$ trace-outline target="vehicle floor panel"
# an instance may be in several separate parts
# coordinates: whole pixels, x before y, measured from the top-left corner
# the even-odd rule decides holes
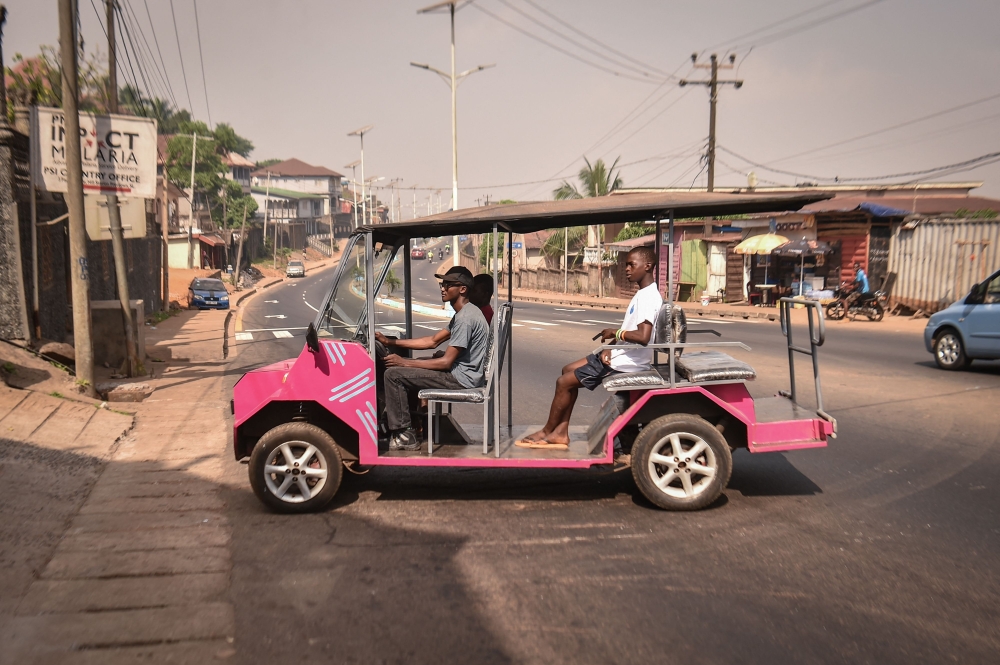
[[[797,420],[810,420],[818,417],[815,411],[803,407],[795,403],[791,399],[779,396],[759,398],[754,400],[756,419],[758,423],[766,423]]]
[[[500,429],[500,459],[535,459],[568,460],[590,459],[594,457],[589,450],[586,426],[570,426],[571,443],[568,450],[534,449],[517,447],[513,444],[519,439],[541,429],[542,425],[524,426],[515,425],[510,432],[504,424]],[[472,440],[470,444],[435,443],[432,458],[484,458],[482,450],[483,427],[463,424],[463,428]],[[380,457],[427,457],[427,443],[423,442],[420,451],[392,451],[380,453]],[[496,453],[492,445],[485,457],[495,458]]]

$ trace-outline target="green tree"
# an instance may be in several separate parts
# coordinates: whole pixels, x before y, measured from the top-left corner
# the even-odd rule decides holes
[[[613,241],[618,242],[650,235],[653,231],[643,222],[629,222],[617,235]]]
[[[26,58],[18,52],[13,57],[14,67],[4,69],[8,80],[7,92],[9,121],[13,122],[13,106],[41,105],[61,108],[62,94],[61,69],[59,51],[52,46],[41,45],[39,55]],[[79,109],[85,112],[105,113],[107,108],[107,72],[99,52],[87,54],[80,60],[78,73]]]
[[[482,235],[482,241],[479,248],[479,264],[485,268],[491,271],[490,260],[493,255],[493,251],[491,247],[492,233]],[[502,263],[504,256],[504,249],[506,245],[505,239],[506,234],[501,231],[498,235],[497,258]]]
[[[558,229],[544,242],[540,252],[546,257],[556,262],[562,257],[566,246],[566,234],[569,233],[568,244],[568,252],[575,255],[574,264],[569,266],[571,268],[575,266],[578,259],[580,249],[585,246],[587,238],[587,231],[586,227],[573,227],[566,229]]]
[[[238,154],[246,158],[253,151],[254,147],[253,143],[249,140],[237,134],[235,130],[227,123],[219,123],[215,128],[213,134],[219,149]]]
[[[252,196],[244,194],[241,185],[237,182],[226,179],[224,183],[222,195],[225,199],[225,215],[221,222],[226,226],[232,228],[238,227],[243,223],[244,208],[248,220],[252,220],[259,206]]]
[[[255,162],[255,165],[257,169],[265,168],[284,161],[285,160],[275,158],[271,158]]]
[[[578,176],[582,189],[578,189],[575,185],[565,180],[557,189],[553,190],[553,196],[556,200],[575,199],[590,197],[604,196],[622,187],[623,183],[619,172],[614,172],[620,157],[613,162],[609,169],[601,159],[597,159],[593,165],[584,157],[586,166],[579,171]]]

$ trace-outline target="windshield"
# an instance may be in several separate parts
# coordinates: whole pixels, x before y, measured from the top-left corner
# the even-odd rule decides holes
[[[225,286],[221,280],[213,279],[197,279],[192,284],[192,290],[221,291],[225,291]]]
[[[304,264],[300,261],[295,260],[291,261],[287,264],[291,267],[300,267]]]
[[[358,236],[342,259],[343,270],[340,274],[321,317],[318,333],[322,336],[329,336],[341,339],[354,339],[357,335],[359,328],[363,329],[366,324],[366,302],[367,286],[365,244],[365,236]],[[376,243],[373,274],[378,279],[392,253],[392,246]]]

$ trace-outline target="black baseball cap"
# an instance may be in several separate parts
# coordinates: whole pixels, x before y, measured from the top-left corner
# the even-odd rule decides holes
[[[473,276],[470,270],[462,266],[454,266],[443,274],[435,274],[434,277],[440,280],[457,283],[465,286],[470,289],[473,287]]]

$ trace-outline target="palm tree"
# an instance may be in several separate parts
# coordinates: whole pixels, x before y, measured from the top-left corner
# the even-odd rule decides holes
[[[608,169],[602,159],[597,159],[593,165],[584,157],[586,166],[579,171],[578,176],[583,189],[582,193],[576,186],[569,182],[564,180],[560,187],[553,191],[553,195],[556,200],[575,199],[590,197],[604,196],[623,186],[623,182],[620,176],[620,172],[614,173],[620,157],[619,156]]]

